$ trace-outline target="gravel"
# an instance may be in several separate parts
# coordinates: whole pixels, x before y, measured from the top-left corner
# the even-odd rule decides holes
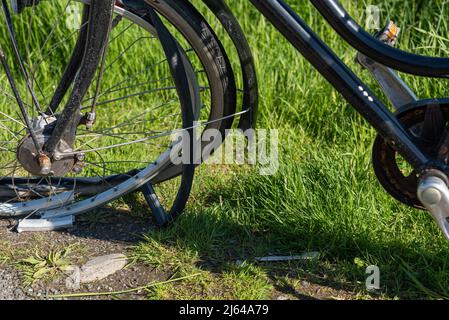
[[[126,254],[131,246],[139,242],[142,234],[149,232],[153,228],[149,220],[131,217],[126,211],[110,210],[111,214],[105,222],[100,222],[93,225],[80,221],[71,229],[61,232],[19,233],[9,232],[8,228],[12,222],[8,220],[0,220],[0,245],[12,248],[20,247],[22,251],[27,253],[23,256],[15,255],[13,263],[21,259],[30,256],[37,246],[44,255],[53,250],[61,250],[73,244],[77,251],[71,257],[74,266],[83,266],[88,261],[102,256]],[[93,292],[103,292],[120,291],[143,286],[149,283],[167,280],[170,275],[162,270],[155,270],[153,267],[137,263],[122,269],[123,261],[117,267],[113,261],[94,269],[102,273],[101,277],[96,275],[97,281],[90,283],[72,284],[69,274],[58,274],[54,279],[47,281],[38,281],[26,289],[22,289],[23,281],[20,271],[10,265],[0,265],[0,300],[49,299],[54,295]],[[147,292],[133,292],[120,297],[127,299],[145,299]],[[84,299],[110,299],[109,295],[81,298]],[[114,272],[110,271],[104,274],[110,266]]]
[[[24,300],[28,299],[27,297],[20,287],[20,280],[19,276],[18,271],[8,268],[3,268],[2,270],[0,266],[0,300]]]

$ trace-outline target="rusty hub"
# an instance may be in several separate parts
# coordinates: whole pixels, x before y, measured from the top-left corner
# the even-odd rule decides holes
[[[18,160],[25,170],[26,170],[31,174],[37,176],[57,176],[62,177],[72,171],[75,163],[75,159],[73,156],[57,160],[51,159],[46,154],[38,154],[35,146],[30,136],[25,136],[19,145],[17,153]],[[70,152],[73,150],[67,144],[61,141],[58,149],[64,152]],[[43,146],[50,136],[46,135],[38,135],[38,143]]]

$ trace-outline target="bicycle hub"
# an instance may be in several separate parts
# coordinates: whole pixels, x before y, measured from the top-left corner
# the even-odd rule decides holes
[[[78,160],[75,156],[62,157],[61,154],[70,153],[73,151],[70,145],[69,145],[63,140],[60,141],[57,149],[58,154],[50,158],[47,154],[40,153],[30,135],[26,135],[20,142],[17,151],[17,158],[22,167],[31,174],[37,176],[64,176],[73,170]],[[36,134],[38,144],[42,148],[50,137],[56,118],[47,116],[45,117],[39,117],[33,121],[33,129]],[[78,163],[76,171],[80,171]]]

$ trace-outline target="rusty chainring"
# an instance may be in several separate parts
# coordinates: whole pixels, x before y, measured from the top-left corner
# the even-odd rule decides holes
[[[389,194],[399,201],[409,206],[420,209],[425,209],[417,197],[417,191],[419,180],[419,172],[409,167],[392,146],[380,136],[377,135],[373,148],[373,165],[376,176],[383,187]],[[400,121],[411,133],[417,140],[419,145],[426,154],[431,158],[435,158],[437,154],[440,142],[449,119],[449,99],[442,100],[424,100],[402,108],[397,113],[397,117]]]

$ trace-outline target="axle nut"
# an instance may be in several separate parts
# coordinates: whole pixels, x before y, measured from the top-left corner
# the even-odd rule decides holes
[[[432,187],[427,189],[422,193],[421,197],[422,202],[427,205],[435,205],[439,203],[441,201],[442,197],[441,192],[437,189]]]
[[[41,169],[41,174],[46,176],[50,174],[52,165],[51,161],[49,157],[43,154],[42,154],[38,156],[38,163]]]

